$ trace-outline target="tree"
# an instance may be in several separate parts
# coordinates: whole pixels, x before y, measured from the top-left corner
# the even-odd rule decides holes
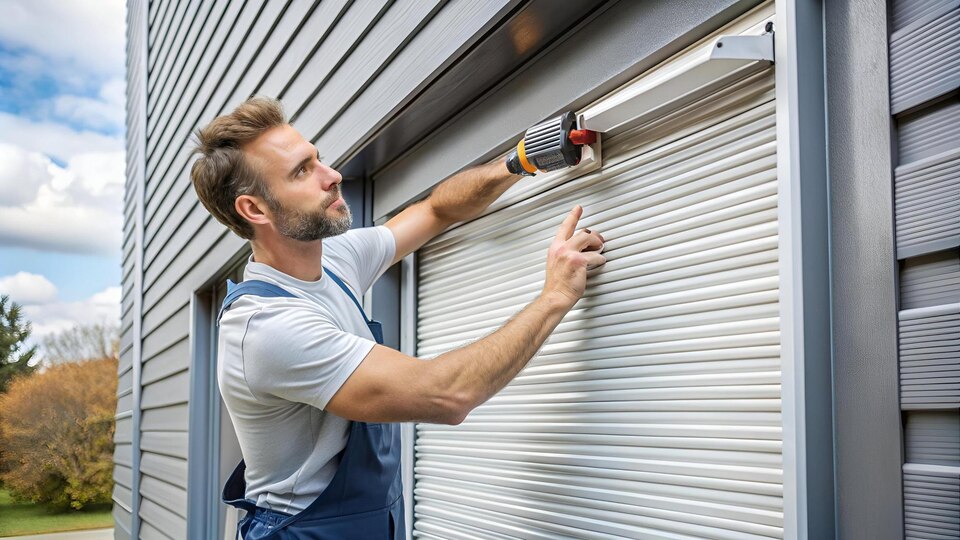
[[[117,359],[110,358],[56,365],[26,377],[20,377],[12,382],[6,394],[0,396],[0,445],[4,462],[0,480],[18,498],[51,505],[63,509],[69,508],[80,509],[89,504],[110,503],[112,488],[114,418],[116,406]]]
[[[44,339],[42,343],[42,351],[43,363],[49,366],[69,362],[73,362],[93,359],[118,358],[119,354],[119,326],[102,323],[97,324],[79,325],[52,335]]]
[[[36,346],[26,347],[25,342],[31,332],[31,324],[23,319],[20,305],[11,301],[7,295],[1,295],[0,300],[0,394],[6,391],[7,387],[15,377],[32,373],[37,367],[29,364],[36,352]]]

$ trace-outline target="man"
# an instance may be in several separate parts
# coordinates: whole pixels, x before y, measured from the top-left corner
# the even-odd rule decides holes
[[[340,193],[341,175],[323,163],[315,147],[286,122],[279,101],[253,97],[198,132],[198,158],[190,173],[198,196],[208,210],[235,233],[251,242],[252,251],[242,284],[229,293],[219,320],[218,377],[221,393],[235,427],[244,459],[224,490],[224,500],[249,512],[239,525],[243,538],[403,538],[404,532],[400,479],[398,422],[417,421],[459,425],[470,411],[498,392],[521,370],[584,292],[587,268],[604,264],[602,235],[588,230],[574,231],[583,209],[575,207],[561,225],[546,258],[546,280],[541,294],[496,332],[476,342],[424,362],[374,342],[376,327],[368,321],[357,300],[388,267],[410,254],[452,224],[474,218],[522,177],[511,174],[502,162],[462,171],[437,186],[428,198],[410,206],[382,226],[348,231],[352,216]]]

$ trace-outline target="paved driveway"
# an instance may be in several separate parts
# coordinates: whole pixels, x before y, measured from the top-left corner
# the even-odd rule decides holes
[[[113,540],[114,536],[114,531],[112,527],[105,529],[100,529],[46,534],[8,537],[17,540],[23,540],[27,539],[32,540]]]

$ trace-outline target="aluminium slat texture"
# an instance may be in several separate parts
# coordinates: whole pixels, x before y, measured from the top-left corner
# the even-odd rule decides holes
[[[899,311],[899,331],[901,408],[905,410],[914,409],[936,409],[960,407],[960,302],[956,303]]]
[[[960,539],[960,250],[960,120],[960,52],[960,0],[894,0],[890,5],[893,31],[890,35],[890,108],[896,120],[898,161],[894,173],[895,214],[897,258],[901,261],[898,327],[900,404],[904,417],[904,446],[905,462],[903,466],[904,532],[906,538]]]
[[[949,304],[960,302],[960,250],[951,249],[908,259],[903,262],[900,277],[900,307],[905,310]]]
[[[960,148],[960,98],[954,96],[914,112],[898,117],[898,136],[899,164],[904,165]]]
[[[899,162],[895,170],[895,200],[897,255],[900,260],[960,246],[960,101],[954,96],[942,101],[940,97],[956,92],[960,84],[960,0],[917,3],[900,0],[893,3],[894,21],[910,19],[895,28],[890,39],[890,77],[892,114],[897,115]]]
[[[783,498],[776,151],[773,77],[768,71],[747,85],[712,96],[653,124],[605,140],[603,167],[546,191],[529,188],[532,195],[444,233],[421,250],[418,286],[418,357],[432,357],[493,332],[541,291],[546,250],[562,217],[577,203],[586,208],[580,227],[595,227],[605,235],[607,264],[590,272],[585,296],[565,318],[528,366],[499,394],[473,411],[459,427],[418,424],[415,447],[414,536],[418,538],[782,538]]]
[[[946,540],[960,538],[960,466],[949,466],[908,463],[903,465],[905,539],[942,539]]]
[[[897,114],[960,88],[960,1],[944,2],[918,17],[909,24],[893,32],[890,39],[890,76],[892,113]]]
[[[937,12],[943,9],[943,7],[960,3],[956,0],[917,0],[903,1],[899,0],[892,3],[890,20],[893,32],[900,30],[911,24],[915,21],[922,18],[932,12]]]
[[[900,166],[895,169],[896,230],[898,258],[902,259],[950,247],[960,246],[960,147]]]
[[[906,462],[937,465],[960,466],[960,410],[952,410],[926,411],[911,411],[906,413],[904,435]]]

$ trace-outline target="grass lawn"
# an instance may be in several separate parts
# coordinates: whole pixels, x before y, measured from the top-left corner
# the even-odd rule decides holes
[[[0,537],[5,536],[32,534],[88,529],[113,527],[113,521],[110,505],[103,505],[80,512],[73,511],[64,513],[54,513],[44,506],[31,503],[19,503],[13,500],[8,491],[0,488]]]

